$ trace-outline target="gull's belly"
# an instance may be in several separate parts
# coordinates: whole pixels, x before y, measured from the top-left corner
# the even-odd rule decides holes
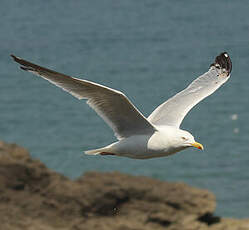
[[[172,147],[172,146],[165,137],[158,132],[157,132],[152,135],[144,135],[132,136],[128,138],[123,139],[113,144],[112,147],[113,152],[117,155],[122,156],[133,158],[144,159],[159,157],[170,155],[182,150],[183,149],[177,149]]]

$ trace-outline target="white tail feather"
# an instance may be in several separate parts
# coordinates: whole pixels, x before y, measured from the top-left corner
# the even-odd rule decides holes
[[[108,148],[105,147],[103,148],[96,149],[85,151],[85,154],[90,155],[97,155],[102,152],[107,152]]]

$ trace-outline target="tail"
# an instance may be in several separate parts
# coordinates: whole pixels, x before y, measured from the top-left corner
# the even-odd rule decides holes
[[[107,152],[109,148],[106,147],[102,148],[96,149],[85,151],[85,154],[90,155],[97,155],[101,153],[102,152]]]

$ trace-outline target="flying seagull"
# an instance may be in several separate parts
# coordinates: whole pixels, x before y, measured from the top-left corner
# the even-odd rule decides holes
[[[111,155],[142,159],[166,156],[170,155],[187,148],[194,147],[203,150],[202,144],[196,142],[193,136],[187,131],[180,129],[180,125],[182,121],[191,108],[218,89],[223,84],[229,79],[232,68],[232,64],[228,53],[222,52],[210,66],[209,70],[195,80],[186,88],[156,108],[148,118],[144,117],[139,111],[122,92],[107,87],[93,82],[68,76],[40,66],[34,64],[18,57],[11,55],[14,60],[21,65],[20,68],[39,76],[45,79],[73,95],[79,99],[87,99],[87,104],[95,110],[113,130],[118,140],[111,144],[101,148],[85,151],[86,154],[93,155]]]

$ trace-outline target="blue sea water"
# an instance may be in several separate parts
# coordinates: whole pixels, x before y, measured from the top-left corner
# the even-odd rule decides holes
[[[33,157],[38,158],[50,168],[72,178],[76,178],[88,170],[109,171],[116,170],[134,175],[144,175],[168,181],[182,181],[191,185],[211,190],[217,197],[217,214],[229,217],[249,217],[249,75],[249,8],[245,1],[238,0],[202,1],[193,0],[185,1],[153,0],[135,1],[102,0],[68,1],[64,0],[40,1],[2,0],[0,10],[0,139],[10,142],[15,142],[29,149]],[[182,128],[191,131],[198,141],[204,145],[205,151],[201,152],[195,149],[189,149],[169,157],[147,160],[136,160],[112,157],[87,156],[82,154],[84,150],[100,147],[116,140],[111,130],[83,101],[78,100],[47,82],[19,69],[8,55],[12,53],[39,64],[70,75],[97,82],[124,92],[146,117],[161,103],[185,87],[198,76],[208,70],[216,55],[226,50],[230,55],[233,62],[233,70],[231,78],[222,88],[195,107],[187,116],[182,124]]]

